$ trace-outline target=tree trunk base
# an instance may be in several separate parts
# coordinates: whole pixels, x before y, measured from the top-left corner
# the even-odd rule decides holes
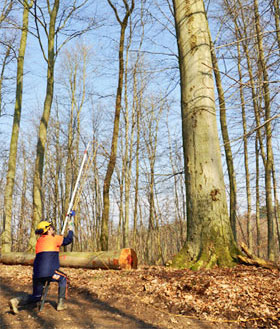
[[[225,248],[217,248],[213,247],[205,248],[198,256],[194,256],[192,249],[188,246],[183,247],[180,251],[167,265],[168,265],[174,268],[186,268],[194,270],[198,270],[204,268],[212,268],[216,266],[223,267],[232,267],[238,264],[239,260],[238,261],[237,255],[242,254],[237,248],[233,247],[231,251]]]

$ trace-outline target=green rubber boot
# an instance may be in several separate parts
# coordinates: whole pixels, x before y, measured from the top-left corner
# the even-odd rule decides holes
[[[57,311],[59,311],[67,309],[67,305],[65,305],[65,298],[59,298],[58,301],[57,307]]]
[[[20,297],[16,297],[18,298],[14,298],[9,301],[9,303],[10,309],[12,313],[17,314],[18,312],[18,306],[20,302],[23,299]]]

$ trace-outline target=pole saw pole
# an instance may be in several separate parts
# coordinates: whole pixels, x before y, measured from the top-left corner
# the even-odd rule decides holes
[[[82,173],[84,165],[86,160],[89,147],[90,143],[88,143],[86,149],[85,149],[83,158],[79,172],[76,182],[71,198],[66,216],[61,234],[62,235],[63,235],[66,227],[67,221],[68,221],[70,212],[71,212],[75,197],[78,187],[79,183]]]

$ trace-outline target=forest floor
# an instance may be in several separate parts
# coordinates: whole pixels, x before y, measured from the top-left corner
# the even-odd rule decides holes
[[[67,310],[56,312],[57,290],[56,282],[51,284],[44,309],[40,312],[32,305],[24,306],[17,315],[11,313],[8,304],[8,299],[32,292],[32,267],[28,266],[0,264],[0,328],[25,329],[29,328],[76,329],[84,328],[105,329],[123,329],[146,328],[162,329],[167,328],[219,329],[236,328],[280,328],[280,280],[278,271],[252,267],[240,266],[230,269],[222,269],[202,270],[195,272],[188,270],[176,270],[163,267],[140,267],[136,270],[127,271],[99,270],[61,268],[70,278],[67,303]]]

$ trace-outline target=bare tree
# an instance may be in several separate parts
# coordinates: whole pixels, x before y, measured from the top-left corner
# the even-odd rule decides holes
[[[45,147],[47,136],[47,129],[52,105],[54,90],[54,69],[57,56],[61,48],[70,40],[82,34],[92,28],[93,22],[91,21],[87,23],[84,29],[80,29],[69,34],[66,31],[66,37],[59,46],[56,44],[58,34],[63,32],[72,22],[72,16],[87,4],[88,0],[82,0],[79,4],[76,2],[70,6],[66,3],[61,9],[61,15],[59,15],[61,0],[54,0],[52,4],[48,1],[47,8],[41,7],[38,4],[36,0],[35,2],[34,13],[37,35],[42,52],[47,65],[47,84],[44,104],[44,108],[40,123],[35,164],[35,172],[33,188],[33,219],[29,243],[29,249],[33,249],[35,245],[35,228],[42,217],[43,201],[42,189],[43,183],[43,173],[44,165]],[[47,56],[44,49],[40,26],[43,30],[47,38]]]
[[[2,248],[3,252],[7,252],[11,251],[11,225],[13,202],[13,195],[14,183],[16,171],[17,152],[18,146],[18,139],[20,126],[22,103],[23,83],[23,79],[24,63],[29,21],[29,11],[33,4],[33,0],[29,2],[24,0],[23,9],[23,17],[21,37],[20,45],[17,63],[17,72],[16,95],[12,133],[11,137],[9,158],[7,175],[6,180],[4,204],[4,230],[2,240]]]
[[[181,81],[181,104],[186,187],[187,209],[187,237],[186,244],[173,261],[174,266],[195,268],[210,267],[216,265],[225,266],[233,264],[238,251],[234,240],[228,215],[220,151],[217,128],[214,91],[214,85],[211,67],[211,51],[208,26],[203,1],[189,2],[187,6],[184,0],[173,0],[174,12],[179,55],[179,64]]]
[[[102,216],[101,233],[100,242],[102,250],[108,250],[108,230],[109,214],[110,200],[109,196],[110,192],[110,185],[116,162],[117,148],[118,143],[119,127],[120,116],[122,97],[123,84],[124,72],[124,49],[125,33],[130,15],[132,14],[134,7],[134,0],[131,0],[130,6],[126,0],[122,0],[125,7],[125,14],[122,20],[120,17],[117,9],[110,0],[107,0],[109,4],[113,10],[121,29],[120,33],[119,48],[119,70],[118,83],[115,106],[114,128],[113,131],[110,156],[103,187],[103,207]]]

